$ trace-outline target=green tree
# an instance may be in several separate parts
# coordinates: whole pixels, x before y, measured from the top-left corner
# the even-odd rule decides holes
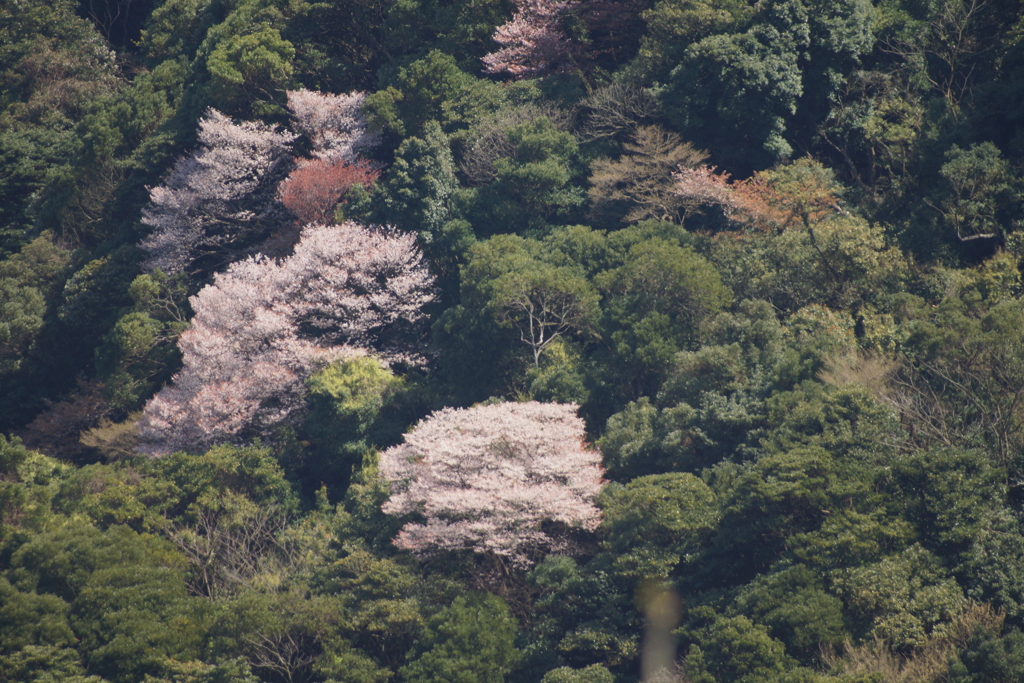
[[[137,681],[147,673],[159,673],[165,657],[187,661],[199,658],[205,634],[205,602],[187,596],[181,568],[132,563],[128,566],[97,569],[90,577],[72,604],[70,621],[81,642],[90,669],[115,682]]]
[[[753,15],[753,10],[748,4],[740,2],[703,2],[692,0],[659,0],[641,15],[647,24],[647,30],[643,36],[636,62],[633,66],[639,78],[663,82],[671,69],[683,60],[687,48],[703,39],[715,34],[728,33],[730,29],[744,26]]]
[[[965,601],[962,589],[948,574],[937,556],[916,544],[878,562],[851,569],[835,580],[838,591],[847,604],[855,625],[855,632],[882,639],[896,649],[924,644],[929,634],[947,632],[951,622],[964,607]]]
[[[994,239],[1006,233],[1012,221],[1008,210],[1014,199],[1019,200],[1018,193],[1014,192],[1012,175],[1008,165],[997,147],[990,142],[973,145],[966,151],[955,145],[945,154],[946,163],[940,168],[940,174],[945,181],[945,196],[936,202],[925,200],[940,213],[947,225],[953,229],[956,239],[962,242],[978,239]]]
[[[344,492],[354,471],[362,465],[364,455],[369,449],[389,447],[399,440],[401,427],[382,419],[381,411],[403,384],[403,380],[369,357],[334,363],[307,380],[309,412],[303,427],[311,442],[303,473],[290,472],[307,480],[313,489],[326,485],[330,491],[339,494]]]
[[[664,378],[675,354],[693,346],[701,320],[725,307],[731,299],[731,292],[724,286],[716,269],[692,249],[657,237],[631,244],[624,255],[622,265],[599,274],[594,280],[604,294],[606,315],[605,330],[616,357],[617,374],[635,398],[654,390]]]
[[[531,348],[535,368],[539,366],[541,354],[554,342],[564,335],[585,331],[597,317],[597,292],[583,277],[568,268],[561,268],[535,261],[499,277],[488,286],[492,297],[487,306],[502,323],[516,328],[521,341]]]
[[[547,672],[541,680],[541,683],[613,683],[614,678],[611,672],[604,666],[598,664],[594,664],[581,669],[573,669],[569,667],[562,667]]]
[[[1024,675],[1024,635],[1016,629],[1002,635],[989,628],[980,628],[972,633],[966,647],[950,665],[949,676],[950,683],[1009,683]]]
[[[47,611],[52,611],[62,600],[67,606],[49,617],[45,615],[37,628],[42,639],[52,641],[60,622],[52,620],[67,608],[67,620],[90,671],[114,681],[138,681],[147,673],[158,673],[164,658],[196,659],[206,632],[204,602],[186,595],[183,559],[165,540],[135,532],[125,526],[113,526],[103,531],[85,522],[66,520],[49,531],[36,534],[12,551],[7,576],[20,592],[37,595],[38,608],[51,603]]]
[[[395,159],[384,181],[378,184],[363,201],[373,222],[395,225],[406,231],[418,233],[420,244],[438,276],[440,287],[451,297],[457,287],[458,267],[464,260],[465,252],[474,240],[471,228],[462,220],[456,202],[459,184],[455,174],[456,170],[448,138],[437,121],[431,120],[423,123],[421,137],[406,137],[395,152]],[[342,208],[346,213],[359,211],[359,197],[351,197],[350,205]]]
[[[583,335],[590,330],[598,315],[598,299],[595,289],[573,258],[554,249],[547,243],[514,235],[497,235],[470,247],[461,275],[462,304],[445,313],[435,328],[435,343],[443,350],[442,363],[452,362],[451,369],[489,391],[500,390],[497,383],[514,381],[511,375],[524,371],[524,362],[532,361],[534,368],[539,368],[544,351],[560,340]],[[459,333],[458,345],[439,342],[438,335],[443,329],[446,336]],[[486,340],[487,351],[478,347],[481,339]],[[496,364],[495,349],[502,351]]]
[[[199,456],[180,452],[146,462],[145,471],[151,476],[143,481],[139,495],[145,501],[152,512],[164,515],[172,520],[194,523],[204,511],[214,510],[235,498],[241,497],[258,506],[276,506],[285,511],[296,510],[298,502],[292,487],[268,448],[220,445]]]
[[[587,565],[581,567],[570,557],[549,555],[528,574],[528,582],[539,592],[532,610],[533,618],[528,636],[530,645],[524,651],[523,672],[537,671],[533,679],[557,665],[567,663],[574,667],[584,667],[596,661],[605,666],[634,671],[639,648],[642,619],[634,601],[634,580],[618,581],[609,566],[612,556],[599,554]]]
[[[0,657],[0,674],[11,680],[23,681],[27,683],[106,683],[105,679],[87,675],[79,653],[76,649],[68,647],[63,648],[47,645],[28,645],[16,652]]]
[[[258,114],[278,110],[271,104],[280,98],[280,91],[289,86],[293,72],[292,61],[295,55],[295,48],[290,42],[282,38],[279,30],[268,25],[263,25],[250,32],[231,35],[227,40],[217,45],[207,58],[206,67],[211,77],[211,87],[210,96],[226,110],[240,113],[248,109]]]
[[[514,645],[516,624],[503,600],[493,595],[458,596],[454,602],[429,620],[410,660],[398,673],[406,683],[429,683],[438,679],[455,683],[501,683],[520,656]]]
[[[1022,410],[1020,349],[1023,342],[1024,309],[1014,300],[982,302],[976,292],[967,292],[965,297],[949,296],[936,306],[923,309],[919,318],[909,323],[910,335],[907,341],[907,361],[897,378],[893,400],[902,417],[915,422],[915,437],[922,445],[985,446],[999,464],[1015,472],[1022,433]]]
[[[424,587],[421,579],[409,567],[390,559],[376,556],[366,550],[355,549],[315,572],[314,584],[318,592],[336,597],[337,620],[326,643],[325,654],[316,667],[330,677],[344,680],[349,666],[359,671],[358,677],[365,681],[382,680],[392,675],[389,670],[395,669],[402,663],[424,625]]]
[[[0,638],[3,642],[2,653],[8,655],[28,646],[70,647],[76,644],[77,639],[68,622],[69,604],[58,597],[50,594],[19,591],[4,578],[0,576],[0,614],[3,626],[0,630]]]
[[[793,115],[803,88],[798,51],[804,46],[799,30],[791,34],[770,25],[758,24],[745,33],[712,35],[689,47],[682,62],[673,70],[662,97],[669,120],[690,140],[701,140],[715,151],[715,157],[734,169],[745,171],[767,166],[791,155],[794,149],[786,138],[788,121]],[[802,39],[806,40],[806,24]]]
[[[573,223],[587,199],[582,185],[585,173],[578,144],[572,134],[558,129],[548,117],[540,117],[506,130],[510,146],[511,154],[494,161],[495,176],[493,182],[486,187],[469,191],[466,200],[470,205],[467,215],[478,236],[499,233],[513,233],[534,235],[545,234],[553,225]]]
[[[3,162],[0,166],[0,257],[15,253],[28,240],[26,231],[34,222],[34,213],[44,187],[65,170],[80,147],[74,128],[93,104],[118,88],[117,71],[113,55],[87,20],[75,15],[76,3],[65,0],[46,2],[33,0],[8,5],[0,9],[0,31],[4,36],[0,57],[0,156]]]
[[[785,675],[793,666],[792,660],[786,655],[783,643],[771,637],[765,627],[754,623],[744,616],[726,617],[712,613],[706,616],[707,623],[696,630],[691,638],[697,643],[690,647],[685,659],[685,671],[696,683],[766,683],[785,680]]]
[[[739,472],[727,496],[721,501],[722,517],[706,567],[702,567],[712,581],[730,578],[734,582],[745,582],[767,569],[785,555],[792,536],[817,530],[828,516],[830,509],[843,503],[845,482],[840,482],[832,456],[821,447],[802,447],[780,454],[765,455]]]
[[[429,121],[437,121],[445,133],[451,133],[467,126],[486,113],[497,108],[504,101],[500,91],[490,82],[478,79],[460,70],[452,56],[434,49],[425,57],[397,70],[389,81],[388,87],[368,96],[366,108],[370,125],[379,129],[388,129],[400,136],[421,136],[427,133],[426,126]]]
[[[843,601],[826,590],[826,584],[818,573],[804,565],[795,565],[777,572],[761,576],[743,588],[732,605],[736,611],[769,628],[769,633],[786,645],[787,652],[808,666],[819,664],[823,649],[840,647],[848,635],[844,621]]]
[[[732,243],[721,243],[715,246],[723,250],[712,255],[712,260],[720,267],[726,283],[742,297],[767,300],[783,311],[791,312],[810,305],[819,305],[856,314],[886,307],[888,294],[900,292],[908,275],[908,264],[899,250],[889,245],[880,227],[870,225],[864,220],[847,216],[834,216],[818,221],[805,230],[793,229],[776,236],[748,235]]]
[[[0,376],[9,376],[20,369],[31,352],[42,329],[49,304],[53,303],[65,276],[69,258],[68,252],[56,246],[48,234],[39,237],[24,246],[19,253],[0,262]]]
[[[603,490],[599,500],[604,516],[599,533],[603,536],[602,547],[609,555],[617,573],[639,580],[667,577],[679,566],[699,554],[718,525],[719,511],[715,494],[701,481],[689,473],[671,473],[639,477],[625,485],[611,484]]]
[[[186,300],[185,276],[169,277],[158,271],[137,276],[127,290],[134,303],[129,312],[125,313],[104,336],[102,343],[96,350],[96,369],[105,380],[105,393],[112,408],[123,412],[140,409],[144,401],[162,385],[179,366],[179,352],[175,343],[179,334],[186,328],[189,309]]]

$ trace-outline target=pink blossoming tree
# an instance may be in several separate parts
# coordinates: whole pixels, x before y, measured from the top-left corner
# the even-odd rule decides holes
[[[240,435],[258,435],[302,409],[306,379],[318,368],[336,359],[374,352],[389,360],[415,361],[416,353],[410,351],[423,317],[422,308],[433,299],[433,279],[411,236],[383,229],[369,229],[351,222],[338,226],[307,225],[292,256],[277,262],[262,256],[238,261],[190,300],[195,313],[191,327],[178,339],[185,365],[172,382],[148,403],[139,424],[143,452],[158,456],[177,450],[199,450]]]
[[[380,135],[368,132],[362,108],[366,98],[366,93],[357,91],[336,95],[303,89],[287,93],[288,107],[296,127],[300,132],[307,136],[312,144],[314,158],[353,163],[380,143]]]
[[[562,24],[566,11],[578,4],[572,0],[514,0],[516,12],[510,21],[496,29],[494,40],[503,47],[497,51],[482,58],[487,74],[507,73],[517,78],[533,76],[552,71],[565,71],[571,62],[570,40],[563,29]]]
[[[235,123],[216,110],[210,109],[199,124],[199,147],[193,154],[178,161],[160,186],[150,190],[150,204],[142,210],[143,223],[152,228],[152,233],[139,244],[150,256],[143,264],[146,269],[175,273],[188,269],[199,259],[214,260],[213,267],[217,268],[234,259],[232,252],[248,237],[266,232],[280,221],[280,206],[276,199],[276,187],[291,168],[291,144],[297,136],[257,122]]]
[[[391,515],[420,515],[423,519],[405,524],[394,544],[424,557],[440,551],[470,550],[504,558],[516,566],[527,567],[544,551],[565,549],[568,529],[594,530],[600,521],[600,512],[593,502],[603,483],[599,452],[584,447],[584,423],[576,414],[576,405],[527,402],[477,406],[467,409],[446,408],[429,416],[405,437],[405,442],[381,453],[380,472],[391,485],[391,495],[383,510]]]

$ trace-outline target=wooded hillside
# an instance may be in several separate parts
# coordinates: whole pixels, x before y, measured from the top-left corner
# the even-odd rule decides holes
[[[7,0],[0,9],[0,678],[28,683],[636,683],[1004,683],[1024,679],[1024,8],[1007,0]]]

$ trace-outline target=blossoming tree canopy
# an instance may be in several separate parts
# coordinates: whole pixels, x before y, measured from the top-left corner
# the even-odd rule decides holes
[[[569,0],[513,0],[517,10],[512,20],[496,28],[494,40],[502,46],[499,50],[482,58],[486,72],[494,74],[506,72],[517,78],[539,75],[546,71],[557,70],[569,60],[569,39],[561,25],[565,12],[577,4]]]
[[[236,122],[211,107],[199,122],[197,149],[177,162],[159,187],[150,189],[150,202],[142,211],[142,222],[153,230],[139,245],[148,255],[142,266],[151,271],[203,273],[207,276],[260,249],[260,245],[280,229],[288,214],[282,208],[293,210],[300,224],[329,219],[338,200],[353,183],[369,184],[378,176],[377,164],[359,158],[380,143],[380,135],[368,131],[361,108],[366,96],[362,91],[336,95],[300,90],[286,93],[295,128],[305,137],[313,159],[295,159],[295,145],[301,135],[255,121]]]
[[[313,146],[314,158],[336,161],[355,162],[359,157],[380,144],[381,134],[369,132],[362,109],[367,93],[357,91],[337,95],[301,89],[287,92],[288,108],[292,115],[295,127],[309,138]]]
[[[400,444],[381,453],[381,474],[391,484],[391,496],[383,510],[392,515],[420,514],[423,520],[406,523],[394,543],[423,557],[438,551],[467,549],[508,558],[514,565],[528,566],[540,551],[564,549],[566,537],[553,529],[594,529],[600,523],[600,513],[593,500],[603,484],[599,452],[585,448],[583,423],[574,404],[527,402],[475,406],[467,409],[446,408],[427,417]]]
[[[200,122],[198,135],[199,147],[193,154],[178,161],[160,186],[150,190],[150,203],[142,211],[142,222],[153,230],[139,245],[149,254],[143,265],[149,271],[160,269],[168,273],[176,273],[194,266],[196,260],[222,251],[229,252],[250,233],[264,231],[278,219],[274,211],[276,187],[287,172],[291,158],[291,145],[298,136],[258,122],[237,123],[211,108]],[[219,260],[231,260],[231,256],[222,254]]]
[[[147,404],[140,425],[144,452],[154,455],[204,448],[220,440],[231,439],[246,429],[260,432],[293,415],[303,404],[306,378],[329,361],[373,351],[389,361],[415,362],[422,308],[434,298],[433,278],[415,243],[415,237],[382,228],[371,229],[349,221],[341,226],[307,225],[292,256],[277,262],[262,256],[237,262],[190,300],[195,313],[191,327],[178,340],[185,366],[168,385]]]

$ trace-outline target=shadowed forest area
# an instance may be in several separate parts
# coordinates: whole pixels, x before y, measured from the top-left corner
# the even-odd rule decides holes
[[[7,0],[0,10],[0,683],[1010,683],[1024,679],[1024,8],[1011,0]]]

